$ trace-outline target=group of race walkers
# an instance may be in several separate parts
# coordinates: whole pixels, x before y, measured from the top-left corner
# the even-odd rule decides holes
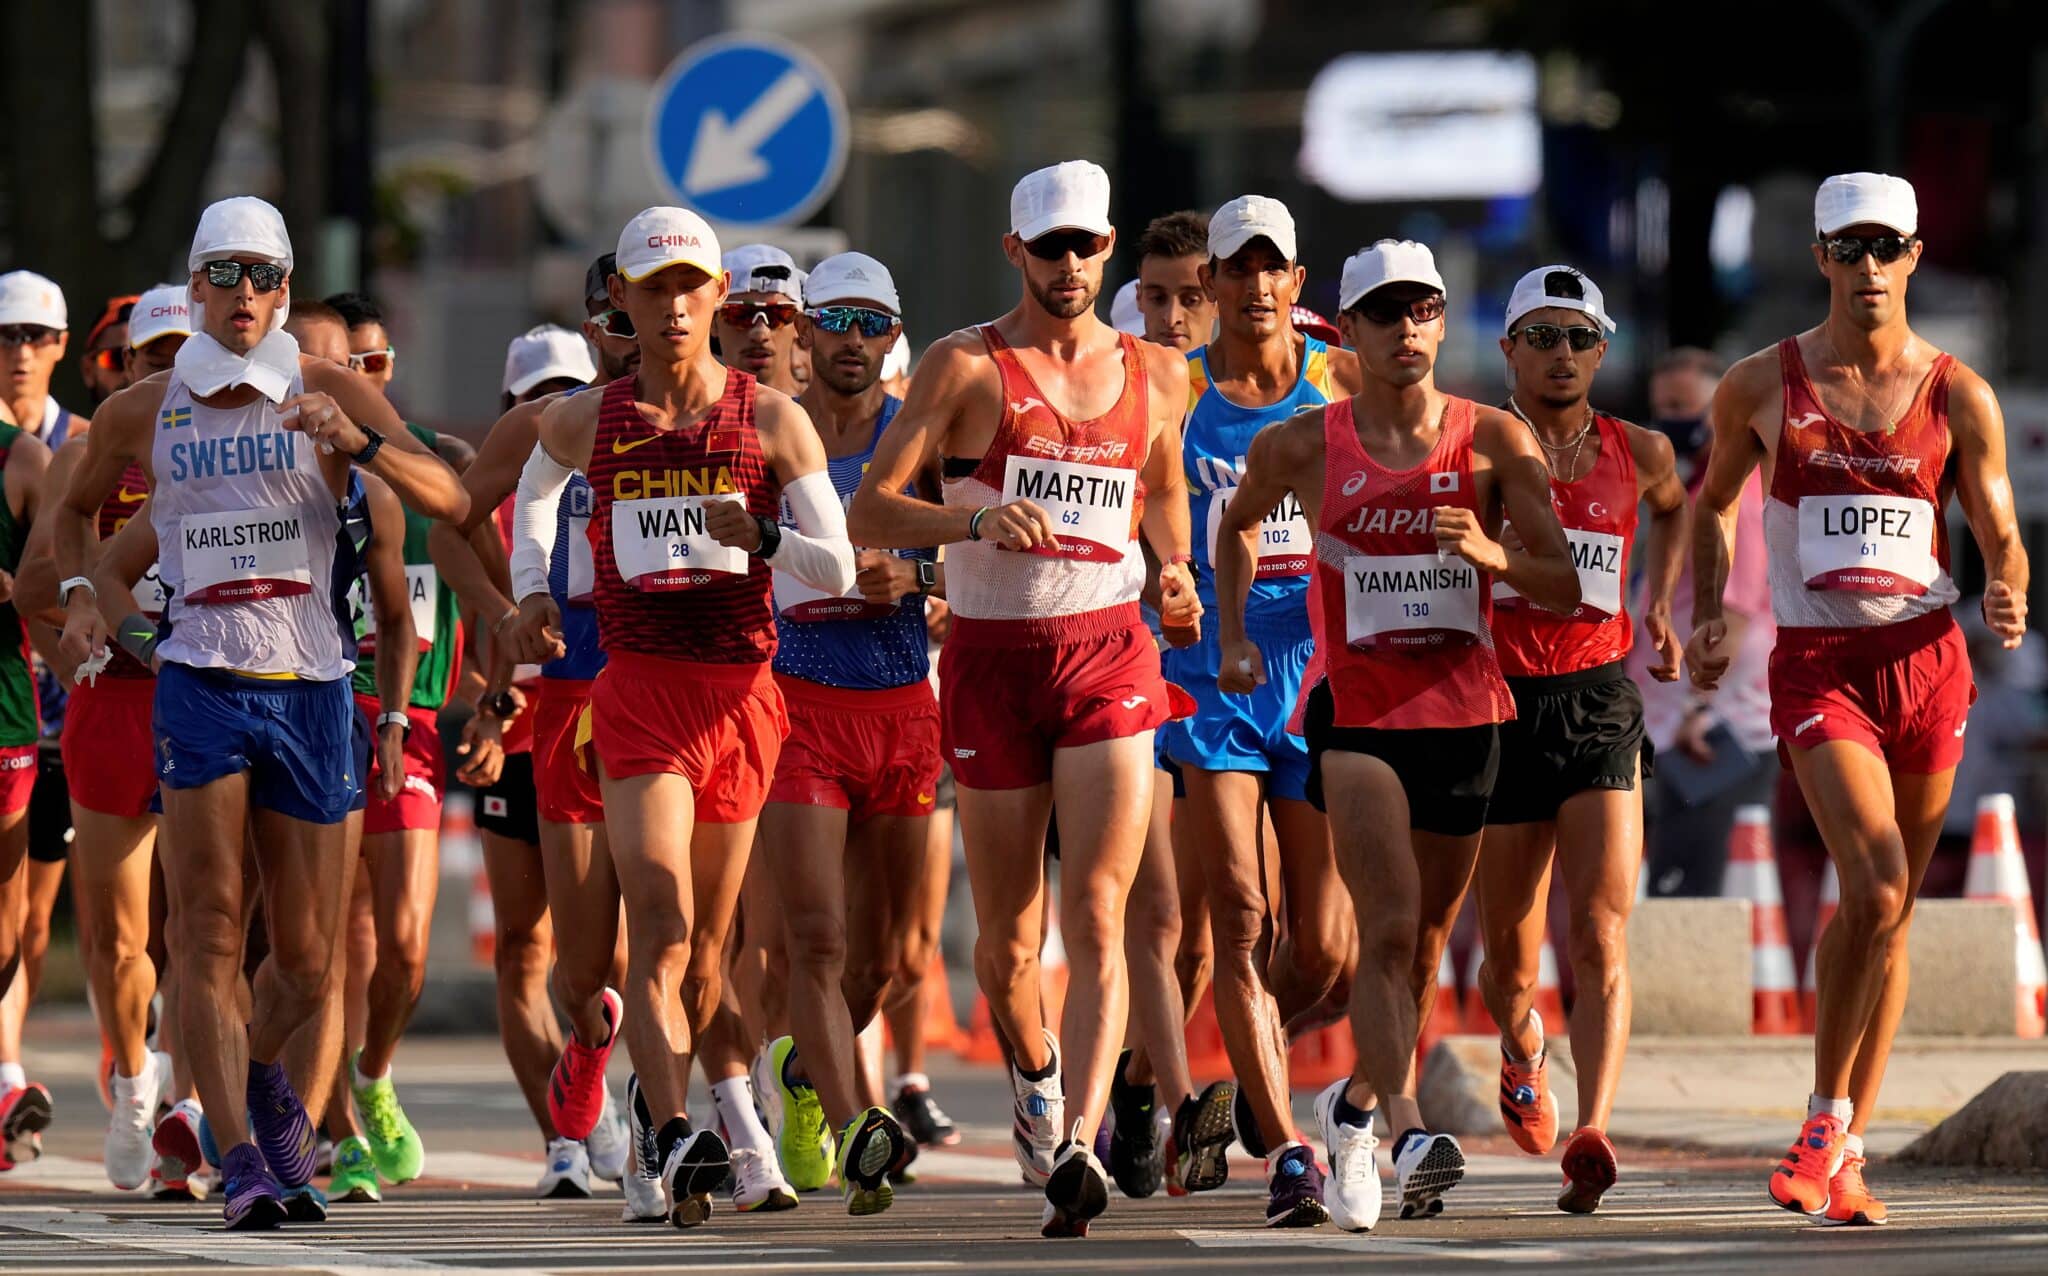
[[[885,375],[904,320],[889,268],[853,251],[803,270],[765,244],[731,250],[691,211],[649,207],[588,270],[583,330],[535,327],[507,351],[503,414],[477,449],[404,422],[385,396],[395,351],[369,299],[294,300],[284,220],[251,196],[209,206],[191,242],[188,278],[113,307],[89,339],[90,423],[47,397],[68,324],[56,285],[24,271],[0,278],[0,363],[12,374],[0,440],[5,623],[24,633],[0,655],[0,983],[0,1170],[37,1154],[51,1099],[22,1073],[19,1034],[55,887],[25,859],[37,724],[29,645],[62,680],[80,934],[104,1041],[110,1182],[186,1199],[219,1190],[229,1228],[270,1228],[420,1177],[426,1153],[399,1101],[392,1066],[425,974],[445,770],[435,717],[453,696],[475,703],[452,755],[476,806],[495,911],[499,1031],[546,1150],[541,1196],[588,1196],[593,1176],[621,1182],[625,1219],[703,1225],[720,1194],[741,1211],[786,1209],[835,1182],[851,1215],[886,1211],[921,1147],[959,1140],[922,1071],[922,977],[935,953],[957,810],[975,916],[974,972],[1009,1065],[1016,1162],[1044,1196],[1043,1235],[1083,1236],[1111,1198],[1217,1189],[1233,1142],[1265,1162],[1268,1226],[1372,1229],[1383,1213],[1376,1118],[1388,1132],[1398,1215],[1430,1217],[1466,1171],[1458,1140],[1424,1126],[1415,1058],[1450,930],[1473,883],[1486,954],[1478,985],[1501,1034],[1500,1114],[1516,1145],[1562,1159],[1562,1211],[1592,1212],[1619,1174],[1608,1126],[1630,1027],[1625,925],[1636,893],[1649,748],[1627,658],[1640,616],[1655,677],[1710,695],[1730,660],[1722,602],[1741,490],[1762,464],[1773,613],[1772,722],[1840,874],[1841,908],[1819,945],[1815,1085],[1798,1138],[1768,1178],[1772,1201],[1829,1223],[1882,1224],[1861,1147],[1907,987],[1905,930],[1943,818],[1973,696],[1943,513],[1953,491],[1985,560],[1984,622],[2009,647],[2024,635],[2028,582],[1992,391],[1907,326],[1904,296],[1921,251],[1913,189],[1895,176],[1849,173],[1820,185],[1812,256],[1830,294],[1825,321],[1737,364],[1714,395],[1705,477],[1689,493],[1668,440],[1590,403],[1615,320],[1592,278],[1560,264],[1521,277],[1499,330],[1510,393],[1499,408],[1448,395],[1433,380],[1450,297],[1427,246],[1382,239],[1343,262],[1334,326],[1298,306],[1306,276],[1288,208],[1258,194],[1152,222],[1139,244],[1138,335],[1097,318],[1115,239],[1106,172],[1068,161],[1020,180],[1001,250],[1023,285],[1009,313],[931,345],[900,398]],[[1318,1150],[1294,1123],[1289,1040],[1348,1015],[1358,1066],[1314,1098]],[[1566,1025],[1534,1009],[1553,865],[1563,880],[1577,995]],[[1207,991],[1236,1077],[1196,1088],[1182,1029]],[[1544,1042],[1566,1030],[1576,1068],[1578,1129],[1561,1131]],[[1069,966],[1062,1022],[1047,1021],[1039,960],[1055,910]],[[1671,598],[1691,553],[1693,633],[1674,632]],[[687,1111],[692,1061],[702,1065],[712,1111]],[[633,1074],[616,1096],[605,1074],[623,1040]],[[877,1025],[888,1020],[899,1059],[885,1083]]]

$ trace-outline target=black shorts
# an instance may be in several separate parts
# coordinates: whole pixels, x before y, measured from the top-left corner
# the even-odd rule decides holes
[[[475,822],[479,830],[537,846],[540,839],[539,820],[531,752],[507,754],[497,783],[476,792]]]
[[[70,850],[72,828],[68,786],[60,752],[53,739],[49,745],[39,748],[37,756],[38,769],[28,812],[29,832],[28,858],[38,862],[63,863]]]
[[[1500,729],[1493,724],[1456,728],[1387,729],[1334,726],[1334,700],[1327,681],[1318,683],[1307,699],[1304,716],[1304,734],[1310,754],[1306,798],[1320,811],[1326,811],[1321,772],[1322,754],[1332,751],[1355,753],[1379,759],[1394,771],[1408,799],[1410,828],[1446,836],[1471,836],[1483,829],[1500,762]]]
[[[1645,779],[1652,773],[1652,748],[1644,730],[1642,693],[1618,661],[1592,669],[1554,676],[1508,679],[1519,717],[1501,726],[1501,768],[1486,822],[1493,825],[1553,821],[1564,800],[1588,790],[1605,789],[1627,792],[1636,789],[1638,759]]]

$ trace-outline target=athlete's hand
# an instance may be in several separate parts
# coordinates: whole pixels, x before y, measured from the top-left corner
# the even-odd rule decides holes
[[[1186,563],[1169,563],[1162,566],[1158,579],[1160,595],[1160,622],[1162,635],[1169,644],[1177,648],[1189,647],[1199,642],[1201,634],[1200,622],[1204,611],[1191,574]]]
[[[760,549],[762,542],[760,526],[742,503],[734,499],[709,503],[705,508],[705,530],[719,545],[740,549],[750,554]]]
[[[917,574],[915,562],[884,551],[868,549],[859,551],[855,558],[857,570],[855,585],[868,603],[876,605],[890,605],[917,591]]]
[[[470,787],[485,788],[496,783],[500,777],[504,760],[501,721],[482,713],[472,716],[464,726],[456,752],[461,761],[456,772],[457,779]]]
[[[1256,644],[1247,639],[1225,640],[1220,644],[1221,658],[1218,687],[1224,694],[1249,695],[1266,682],[1262,653]]]
[[[1439,556],[1454,554],[1479,569],[1497,574],[1506,567],[1505,553],[1501,545],[1486,535],[1477,513],[1467,508],[1446,506],[1434,508],[1434,527]]]
[[[67,607],[66,622],[60,639],[59,648],[63,655],[74,667],[90,658],[93,652],[106,645],[107,632],[104,620],[94,604],[86,602],[76,606]]]
[[[1726,622],[1717,618],[1696,626],[1684,652],[1684,663],[1689,669],[1693,685],[1703,690],[1714,690],[1731,663],[1732,652],[1727,649],[1728,632]]]
[[[405,731],[396,724],[387,724],[377,728],[376,761],[379,769],[377,795],[381,801],[390,802],[396,799],[403,788],[405,776],[404,759]]]
[[[937,596],[929,596],[926,600],[926,622],[928,642],[944,644],[952,625],[952,615],[949,605],[945,599]]]
[[[561,635],[561,616],[552,596],[544,593],[536,593],[521,600],[516,617],[502,637],[515,663],[541,663],[563,656],[567,650]]]
[[[315,391],[290,397],[279,408],[279,418],[285,428],[305,433],[329,450],[352,456],[367,446],[370,439],[327,393]]]
[[[1678,679],[1681,666],[1681,651],[1668,607],[1654,607],[1645,612],[1644,623],[1650,642],[1658,657],[1649,667],[1649,672],[1656,681],[1674,682]]]
[[[1983,618],[1993,634],[2002,640],[2004,649],[2014,649],[2020,646],[2026,629],[2027,605],[2025,596],[2017,592],[2005,581],[1995,579],[1987,587],[1982,598]]]
[[[981,518],[979,530],[982,539],[1015,551],[1024,551],[1041,547],[1057,550],[1059,546],[1053,523],[1048,513],[1039,505],[1028,500],[1018,500],[990,508]]]

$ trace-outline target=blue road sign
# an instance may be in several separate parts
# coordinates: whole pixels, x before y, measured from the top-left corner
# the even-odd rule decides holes
[[[648,131],[650,157],[657,181],[679,201],[717,223],[738,227],[791,225],[804,221],[832,194],[842,174],[849,143],[848,113],[839,86],[808,54],[774,37],[746,34],[715,37],[685,49],[657,81],[650,100]]]

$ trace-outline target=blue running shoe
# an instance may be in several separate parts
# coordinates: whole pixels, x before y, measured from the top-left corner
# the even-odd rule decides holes
[[[251,1132],[270,1169],[284,1188],[297,1188],[311,1183],[315,1171],[316,1133],[281,1064],[261,1065],[251,1062],[246,1095]]]
[[[1266,1225],[1270,1228],[1306,1228],[1319,1226],[1330,1218],[1324,1199],[1324,1175],[1316,1163],[1311,1150],[1304,1144],[1295,1141],[1278,1149],[1269,1159],[1268,1173],[1269,1201],[1266,1213]]]
[[[210,1124],[202,1113],[199,1119],[198,1136],[202,1157],[207,1165],[218,1171],[223,1167],[221,1153],[212,1131]]]
[[[304,1223],[321,1223],[326,1221],[328,1214],[328,1202],[325,1193],[312,1182],[286,1190],[285,1203],[286,1212],[290,1221]]]
[[[263,1155],[254,1145],[245,1143],[230,1150],[223,1163],[224,1185],[224,1219],[228,1230],[247,1231],[276,1229],[287,1218],[282,1189],[266,1165]]]

